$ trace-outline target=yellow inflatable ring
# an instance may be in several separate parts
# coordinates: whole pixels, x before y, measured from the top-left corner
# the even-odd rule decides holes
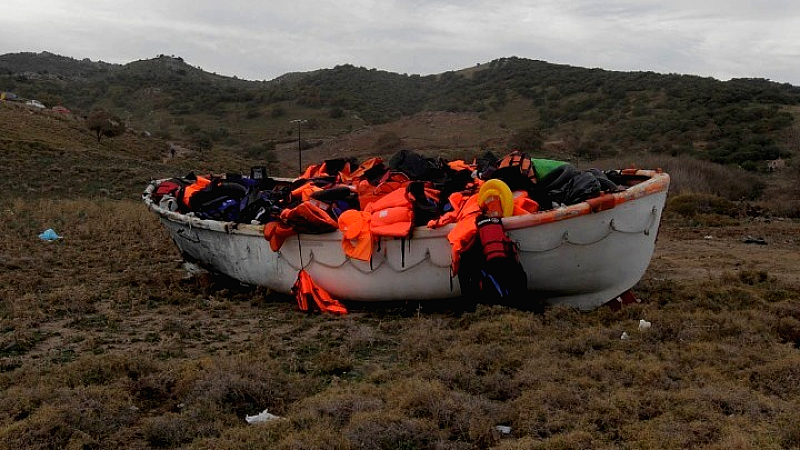
[[[501,180],[497,179],[490,179],[482,185],[478,193],[478,197],[477,201],[479,206],[483,208],[486,201],[489,197],[494,196],[498,197],[500,200],[502,208],[502,217],[508,217],[513,215],[513,195],[508,185]]]

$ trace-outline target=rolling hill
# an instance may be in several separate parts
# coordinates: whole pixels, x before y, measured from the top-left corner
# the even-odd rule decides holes
[[[48,53],[19,53],[0,56],[0,90],[14,92],[22,98],[35,98],[50,106],[62,103],[82,116],[98,107],[112,111],[134,128],[202,152],[213,148],[244,157],[277,161],[294,160],[299,139],[304,149],[315,147],[314,158],[340,154],[386,154],[402,147],[445,157],[486,149],[501,153],[514,146],[545,156],[583,160],[636,154],[685,155],[722,164],[738,165],[749,170],[765,169],[768,159],[789,158],[800,150],[796,117],[800,109],[800,87],[757,79],[718,80],[684,75],[587,69],[513,57],[498,59],[475,67],[428,76],[399,74],[347,65],[305,73],[294,73],[268,81],[250,81],[220,76],[189,65],[179,57],[163,55],[122,65],[73,59]],[[300,140],[294,119],[304,119]],[[281,171],[295,171],[293,165],[278,166]]]

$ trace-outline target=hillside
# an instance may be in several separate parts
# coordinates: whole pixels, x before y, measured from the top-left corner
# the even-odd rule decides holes
[[[225,153],[211,151],[201,154],[185,150],[172,159],[167,141],[146,136],[133,130],[112,139],[104,139],[98,142],[93,133],[89,131],[81,118],[74,115],[30,108],[14,102],[0,102],[0,167],[3,175],[0,179],[0,198],[63,198],[96,197],[118,199],[136,199],[149,180],[187,173],[192,170],[221,172],[247,169],[250,163]]]
[[[792,157],[800,151],[800,141],[796,117],[800,111],[800,88],[759,79],[737,79],[724,82],[702,77],[646,72],[619,72],[580,68],[518,58],[502,58],[472,68],[431,76],[405,75],[345,65],[307,73],[294,73],[269,81],[247,81],[210,74],[187,64],[179,57],[161,55],[153,59],[121,65],[74,60],[47,53],[0,55],[0,90],[12,91],[24,98],[36,98],[48,105],[63,104],[82,115],[97,107],[115,112],[133,127],[202,151],[213,147],[245,156],[259,156],[296,141],[297,129],[291,119],[306,119],[301,132],[309,147],[320,144],[331,154],[350,152],[380,154],[385,148],[351,148],[352,144],[373,146],[378,139],[360,140],[365,128],[385,127],[393,144],[440,156],[447,149],[488,149],[501,153],[513,146],[549,156],[554,148],[558,157],[593,159],[636,154],[685,155],[722,164],[736,164],[753,171],[765,169],[767,160]],[[457,131],[458,139],[441,138],[441,127],[419,127],[444,112],[461,115],[471,128]]]
[[[70,81],[89,80],[97,80],[102,79],[103,75],[115,69],[118,65],[107,63],[101,61],[95,62],[88,59],[79,60],[54,54],[49,52],[35,53],[23,52],[25,53],[7,54],[0,56],[0,74],[14,77],[21,81],[26,79],[35,80],[66,80]]]

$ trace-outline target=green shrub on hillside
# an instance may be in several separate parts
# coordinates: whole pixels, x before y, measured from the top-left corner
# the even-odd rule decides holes
[[[690,193],[673,196],[668,200],[667,205],[668,210],[689,218],[693,217],[698,214],[716,214],[734,217],[739,214],[740,208],[734,203],[726,199],[716,196],[705,194],[691,194]]]

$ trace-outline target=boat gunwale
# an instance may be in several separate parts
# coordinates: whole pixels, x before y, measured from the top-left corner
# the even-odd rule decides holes
[[[522,229],[567,220],[597,212],[612,209],[622,204],[668,190],[670,176],[660,170],[627,169],[622,174],[637,177],[647,177],[647,179],[618,192],[609,193],[575,204],[548,210],[503,218],[503,226],[508,230]],[[155,188],[164,179],[151,181],[142,195],[143,200],[151,211],[165,219],[193,227],[232,234],[253,235],[263,235],[264,224],[257,225],[227,221],[220,221],[200,218],[162,208],[151,199],[151,195]],[[413,234],[415,239],[444,237],[456,224],[449,224],[442,227],[433,229],[423,226],[414,227]],[[302,240],[341,241],[342,235],[338,229],[330,232],[315,234],[301,233]]]

